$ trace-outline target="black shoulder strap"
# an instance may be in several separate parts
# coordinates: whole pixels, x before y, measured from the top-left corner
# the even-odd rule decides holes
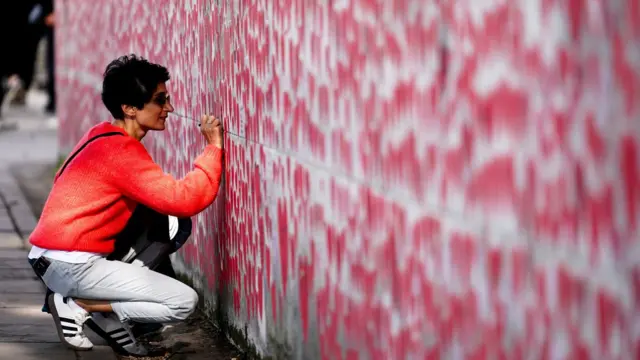
[[[93,137],[89,139],[74,153],[68,158],[67,159],[61,169],[58,173],[56,179],[63,173],[69,163],[77,156],[80,151],[84,149],[87,145],[96,140],[103,137],[118,135],[124,135],[120,132],[108,132],[106,133],[100,134]]]

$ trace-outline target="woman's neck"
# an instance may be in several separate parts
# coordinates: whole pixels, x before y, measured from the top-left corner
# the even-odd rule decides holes
[[[146,135],[146,131],[140,128],[139,124],[133,120],[128,121],[116,119],[112,121],[112,125],[124,129],[127,134],[132,137],[139,141]]]

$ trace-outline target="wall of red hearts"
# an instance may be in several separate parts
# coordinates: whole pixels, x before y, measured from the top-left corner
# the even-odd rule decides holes
[[[58,0],[57,71],[61,147],[69,149],[90,126],[109,117],[100,100],[101,75],[109,60],[132,51],[167,66],[173,75],[169,85],[176,110],[165,132],[150,135],[144,142],[156,161],[173,176],[183,177],[205,145],[193,120],[207,111],[225,120],[227,153],[224,188],[214,205],[194,219],[194,236],[175,259],[176,265],[200,289],[214,313],[261,354],[302,359],[624,359],[640,357],[640,100],[640,1],[480,0],[467,1],[397,0],[254,0],[232,1],[194,0]]]

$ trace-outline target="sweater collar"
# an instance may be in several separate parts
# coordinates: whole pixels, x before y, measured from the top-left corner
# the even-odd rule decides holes
[[[125,130],[119,127],[115,126],[108,121],[104,121],[96,126],[94,129],[96,135],[99,134],[110,132],[119,132],[123,134],[128,136],[128,135]]]

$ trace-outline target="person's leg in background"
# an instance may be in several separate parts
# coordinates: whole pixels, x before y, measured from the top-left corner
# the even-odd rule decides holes
[[[49,100],[45,110],[50,113],[55,112],[56,103],[55,84],[55,32],[56,20],[53,0],[38,0],[37,3],[41,6],[42,20],[42,24],[44,27],[44,36],[46,40],[46,64],[48,81],[47,82],[47,92]],[[40,23],[40,19],[36,22]]]
[[[23,25],[20,19],[22,12],[22,6],[20,2],[4,1],[0,1],[0,34],[4,34],[0,40],[0,46],[2,49],[2,56],[0,56],[0,116],[4,115],[4,103],[7,99],[8,83],[8,79],[16,73],[18,62],[19,64],[21,52],[20,49],[21,37],[13,35],[22,31]]]
[[[48,78],[47,87],[47,93],[49,100],[45,110],[50,113],[55,113],[56,109],[56,102],[55,79],[55,51],[54,30],[54,26],[47,28],[46,32],[47,48],[47,74]]]
[[[32,85],[35,75],[35,70],[36,60],[38,56],[38,49],[42,39],[43,39],[46,26],[43,20],[43,7],[37,0],[26,1],[26,9],[28,10],[27,21],[26,40],[24,60],[24,65],[20,73],[20,75],[23,81],[25,90],[28,90]]]
[[[13,103],[19,105],[24,105],[26,101],[26,94],[32,85],[35,73],[35,65],[37,56],[38,46],[42,37],[41,30],[34,25],[28,29],[25,34],[23,48],[23,61],[19,64],[18,75],[22,81],[20,92],[16,96],[13,100]]]
[[[6,75],[6,65],[5,61],[2,60],[4,59],[0,59],[0,122],[2,121],[3,117],[3,107],[4,100],[6,93],[5,81]]]
[[[0,60],[0,119],[2,119],[5,114],[4,113],[13,97],[19,89],[19,82],[16,75],[18,58],[10,55],[3,56]],[[3,120],[0,124],[0,128],[4,130],[15,127],[16,123],[10,124]],[[16,47],[15,46],[16,41],[5,42],[5,46],[11,49]]]
[[[20,34],[19,39],[16,43],[16,47],[14,53],[18,59],[15,71],[21,82],[20,86],[11,100],[12,104],[23,105],[25,104],[27,90],[30,88],[34,75],[34,71],[37,48],[39,41],[42,37],[42,33],[44,25],[38,20],[42,12],[34,12],[37,2],[34,0],[23,0],[16,4],[16,23],[15,33]]]

